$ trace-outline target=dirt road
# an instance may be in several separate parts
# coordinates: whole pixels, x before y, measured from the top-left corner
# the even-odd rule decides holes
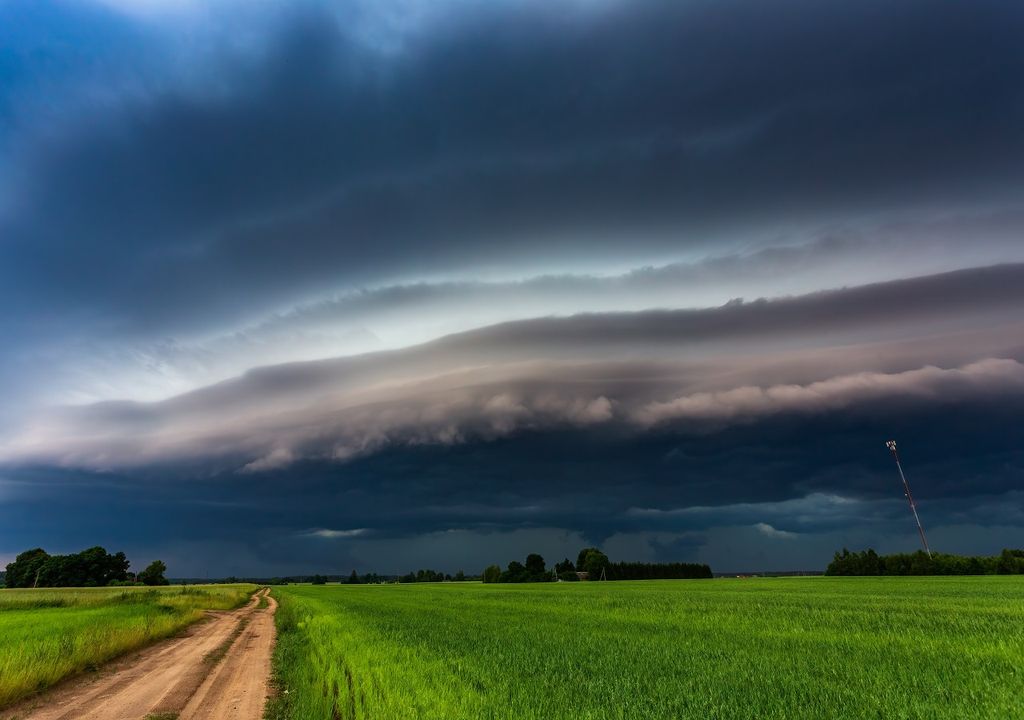
[[[19,705],[0,712],[0,718],[23,720],[142,720],[150,716],[191,720],[261,720],[266,702],[275,630],[273,616],[278,604],[263,589],[242,609],[230,612],[210,613],[210,620],[192,626],[182,635],[162,642],[109,664],[93,675],[77,679]],[[258,609],[261,596],[268,598],[268,608]]]

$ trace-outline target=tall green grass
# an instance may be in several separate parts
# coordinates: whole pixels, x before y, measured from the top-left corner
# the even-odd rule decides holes
[[[46,687],[72,674],[97,666],[105,661],[157,639],[171,635],[202,617],[205,609],[228,609],[242,605],[256,588],[248,585],[148,588],[137,587],[21,590],[13,589],[0,590],[0,707]]]
[[[974,577],[966,578],[841,578],[575,583],[512,586],[469,584],[297,587],[277,588],[279,634],[274,670],[281,691],[267,715],[272,719],[399,718],[1003,718],[1024,718],[1024,577]]]

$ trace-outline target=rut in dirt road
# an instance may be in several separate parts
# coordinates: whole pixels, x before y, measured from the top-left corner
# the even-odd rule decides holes
[[[106,666],[94,675],[77,679],[0,713],[1,719],[36,720],[142,720],[150,715],[175,714],[182,720],[261,720],[266,704],[275,634],[274,619],[277,603],[265,589],[254,595],[247,607],[231,612],[210,614],[212,619],[192,626],[183,635],[159,643]],[[258,605],[264,596],[269,605],[261,610]]]

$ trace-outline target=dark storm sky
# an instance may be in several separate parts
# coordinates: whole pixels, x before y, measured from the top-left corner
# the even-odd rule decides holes
[[[0,546],[0,561],[32,545],[64,552],[100,542],[142,560],[163,556],[174,574],[400,571],[425,566],[472,571],[537,550],[551,561],[598,543],[617,559],[701,560],[718,570],[821,568],[838,546],[914,549],[916,535],[883,442],[896,436],[935,548],[986,553],[1024,544],[1024,194],[1024,8],[1015,2],[572,1],[176,2],[11,1],[0,5]]]

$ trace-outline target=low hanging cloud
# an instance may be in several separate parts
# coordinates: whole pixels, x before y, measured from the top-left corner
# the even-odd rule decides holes
[[[371,531],[366,528],[345,529],[341,530],[324,528],[317,528],[298,534],[303,537],[312,537],[331,540],[336,539],[346,539],[359,537],[367,534]]]
[[[796,533],[777,529],[771,525],[766,523],[758,523],[754,526],[761,534],[773,539],[795,539],[800,536]]]
[[[862,405],[874,406],[886,402],[938,403],[1024,392],[1024,365],[1014,360],[993,358],[950,369],[928,367],[897,373],[862,373],[837,377],[807,385],[743,386],[721,391],[698,393],[645,404],[637,400],[658,390],[642,382],[625,385],[595,379],[580,383],[573,393],[538,375],[493,385],[458,388],[440,392],[422,387],[402,387],[402,394],[387,402],[320,408],[308,413],[285,412],[238,420],[228,429],[161,422],[151,430],[133,428],[130,423],[117,423],[98,436],[82,425],[67,425],[61,435],[43,434],[7,448],[6,460],[41,461],[103,469],[236,457],[239,471],[246,473],[273,472],[303,460],[346,461],[394,447],[458,444],[494,440],[519,432],[613,424],[629,432],[641,432],[673,422],[684,423],[689,431],[707,432],[781,413],[827,413]]]
[[[969,364],[961,368],[946,369],[930,366],[895,374],[873,373],[860,373],[832,378],[806,385],[743,386],[724,391],[699,393],[679,397],[666,402],[649,403],[633,414],[634,421],[643,426],[652,426],[671,421],[693,421],[720,424],[747,421],[767,415],[786,412],[821,413],[845,409],[855,404],[890,399],[910,399],[932,401],[956,400],[971,396],[1024,391],[1024,365],[1014,360],[992,358]]]
[[[485,390],[481,392],[464,391],[445,398],[409,399],[405,402],[354,408],[325,423],[281,430],[281,437],[270,441],[278,445],[267,454],[243,466],[242,472],[250,473],[277,470],[301,459],[344,461],[380,451],[392,446],[446,445],[493,440],[523,430],[545,430],[562,427],[584,427],[612,420],[612,402],[604,396],[593,398],[567,396],[548,391],[530,395],[514,391],[497,392]]]
[[[0,444],[0,462],[108,469],[178,464],[199,472],[231,470],[248,474],[277,472],[304,460],[347,461],[393,448],[485,442],[519,433],[608,426],[627,432],[707,432],[781,414],[826,414],[862,406],[876,409],[888,402],[940,404],[1024,392],[1024,349],[1018,312],[1024,266],[1002,266],[775,300],[733,304],[702,310],[593,314],[505,323],[447,337],[408,349],[254,369],[243,376],[160,402],[109,402],[58,409],[29,418]]]

